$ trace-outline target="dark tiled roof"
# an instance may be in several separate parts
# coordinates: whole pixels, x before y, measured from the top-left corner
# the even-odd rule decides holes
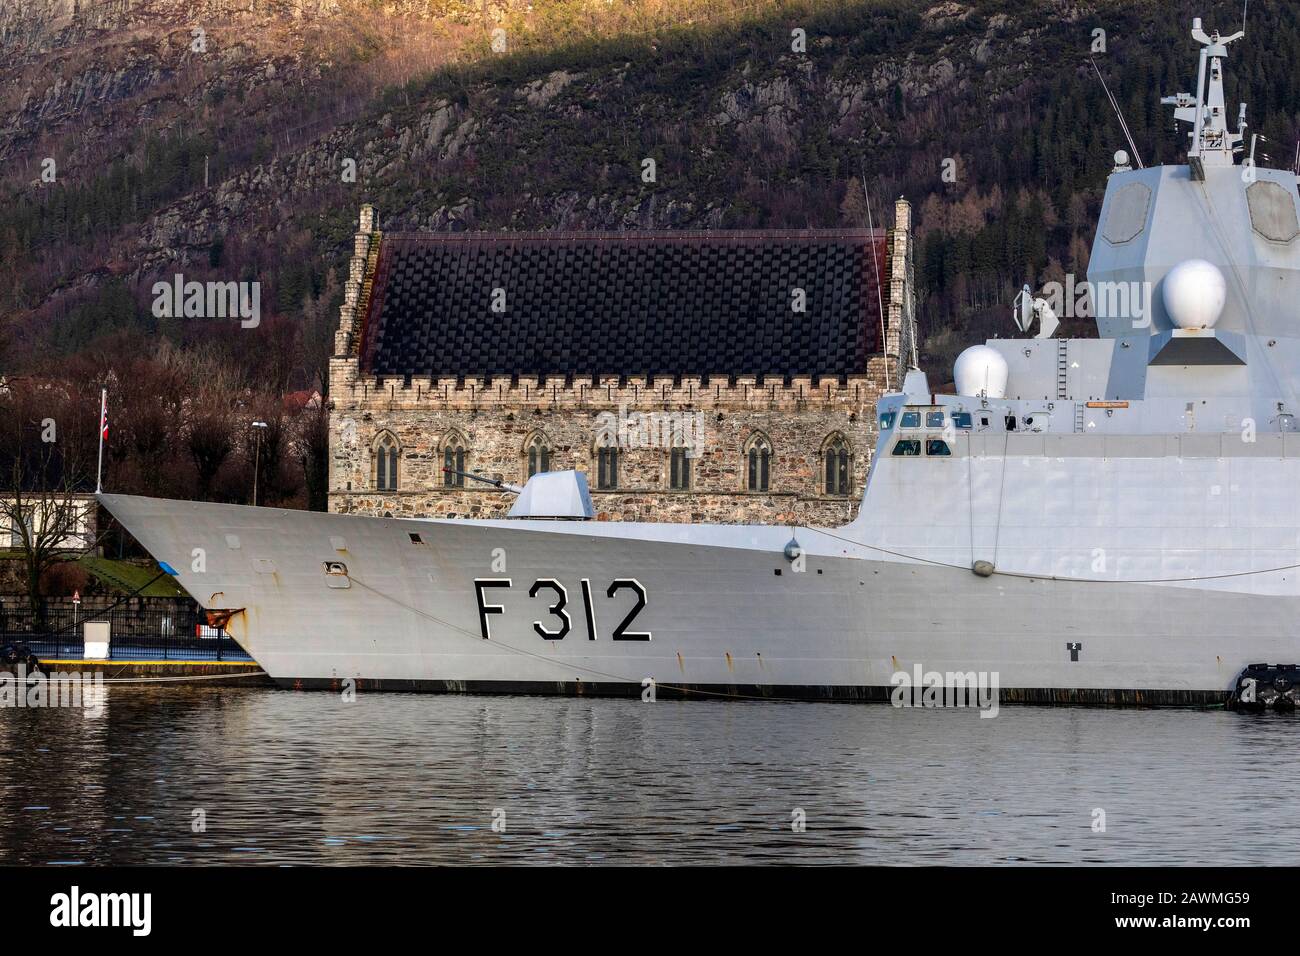
[[[879,348],[880,319],[871,244],[874,238],[882,281],[887,274],[885,234],[862,231],[835,232],[536,234],[400,234],[383,236],[361,346],[362,368],[379,375],[432,376],[617,374],[835,376],[865,372],[869,356]],[[792,289],[806,290],[806,312],[792,311]],[[505,290],[505,313],[492,312],[493,289]]]

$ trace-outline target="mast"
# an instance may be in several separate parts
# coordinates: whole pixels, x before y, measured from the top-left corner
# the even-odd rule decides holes
[[[1216,32],[1208,36],[1203,30],[1201,18],[1194,18],[1191,35],[1201,45],[1196,94],[1180,93],[1162,98],[1162,104],[1175,106],[1175,119],[1192,125],[1188,162],[1193,181],[1204,181],[1206,166],[1232,166],[1244,138],[1245,126],[1245,103],[1241,105],[1237,133],[1228,131],[1224,105],[1222,61],[1227,57],[1227,45],[1245,36],[1244,29],[1224,38]]]

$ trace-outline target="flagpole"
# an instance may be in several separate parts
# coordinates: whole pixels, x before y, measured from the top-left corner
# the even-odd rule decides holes
[[[97,472],[96,494],[102,492],[102,470],[104,443],[104,435],[106,419],[106,399],[107,389],[103,388],[101,392],[101,414],[99,422],[99,446]]]

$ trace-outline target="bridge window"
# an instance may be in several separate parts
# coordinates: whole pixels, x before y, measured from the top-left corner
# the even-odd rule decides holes
[[[906,411],[902,413],[901,427],[906,428],[916,428],[920,427],[920,411]]]
[[[892,456],[919,456],[921,453],[921,443],[919,439],[901,439],[895,445],[892,451]]]
[[[947,442],[941,439],[930,439],[926,441],[926,454],[929,456],[950,456],[951,452]]]
[[[942,428],[944,425],[944,413],[941,411],[932,411],[926,413],[926,428]]]
[[[972,415],[968,412],[954,412],[951,417],[954,425],[957,429],[972,429]]]
[[[893,412],[889,412],[880,415],[879,424],[880,431],[885,431],[892,428],[897,414]]]

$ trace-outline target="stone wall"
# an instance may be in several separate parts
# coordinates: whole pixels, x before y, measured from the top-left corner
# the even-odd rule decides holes
[[[359,371],[359,328],[369,302],[380,235],[374,208],[363,205],[351,258],[330,373],[330,511],[398,516],[501,517],[510,508],[514,495],[468,480],[464,489],[444,486],[442,449],[449,436],[460,436],[467,450],[465,470],[517,484],[527,479],[526,446],[535,434],[543,434],[552,452],[550,470],[577,469],[587,472],[599,520],[838,524],[851,520],[856,513],[876,439],[875,402],[890,382],[901,338],[897,324],[911,315],[910,214],[905,200],[894,210],[899,226],[891,236],[890,262],[880,264],[889,281],[886,354],[871,358],[862,373],[843,380],[799,377],[786,381],[727,375],[654,379],[639,377],[577,377],[569,381],[528,378],[377,378]],[[620,441],[618,489],[597,490],[595,452],[600,434],[614,420],[637,425],[636,415],[667,415],[702,425],[703,441],[692,461],[690,490],[670,490],[668,444]],[[827,441],[839,434],[850,448],[852,477],[847,495],[825,495],[823,453]],[[747,491],[745,445],[760,430],[770,442],[773,454],[768,492]],[[386,434],[399,447],[399,476],[396,491],[376,491],[375,452]]]
[[[335,511],[412,516],[489,517],[504,515],[514,497],[488,486],[445,489],[442,450],[446,437],[457,433],[467,443],[466,470],[521,484],[527,477],[526,445],[540,431],[552,450],[551,470],[575,468],[595,476],[595,446],[601,431],[623,419],[630,441],[620,449],[618,490],[591,489],[599,517],[609,520],[840,523],[853,517],[876,439],[874,403],[883,386],[885,359],[873,359],[870,373],[843,381],[795,379],[788,385],[742,378],[733,385],[690,378],[679,381],[634,379],[577,379],[572,384],[478,380],[376,380],[354,374],[355,363],[337,362],[331,387],[330,446],[330,508]],[[661,440],[640,448],[646,435],[639,413],[667,413],[687,431],[702,425],[703,442],[691,464],[692,487],[685,491],[669,491],[669,447]],[[852,472],[851,495],[831,497],[824,494],[822,456],[825,442],[838,433],[848,442]],[[773,450],[768,493],[747,491],[745,446],[757,430],[767,436]],[[395,438],[401,454],[397,492],[374,492],[374,450],[385,432]]]

